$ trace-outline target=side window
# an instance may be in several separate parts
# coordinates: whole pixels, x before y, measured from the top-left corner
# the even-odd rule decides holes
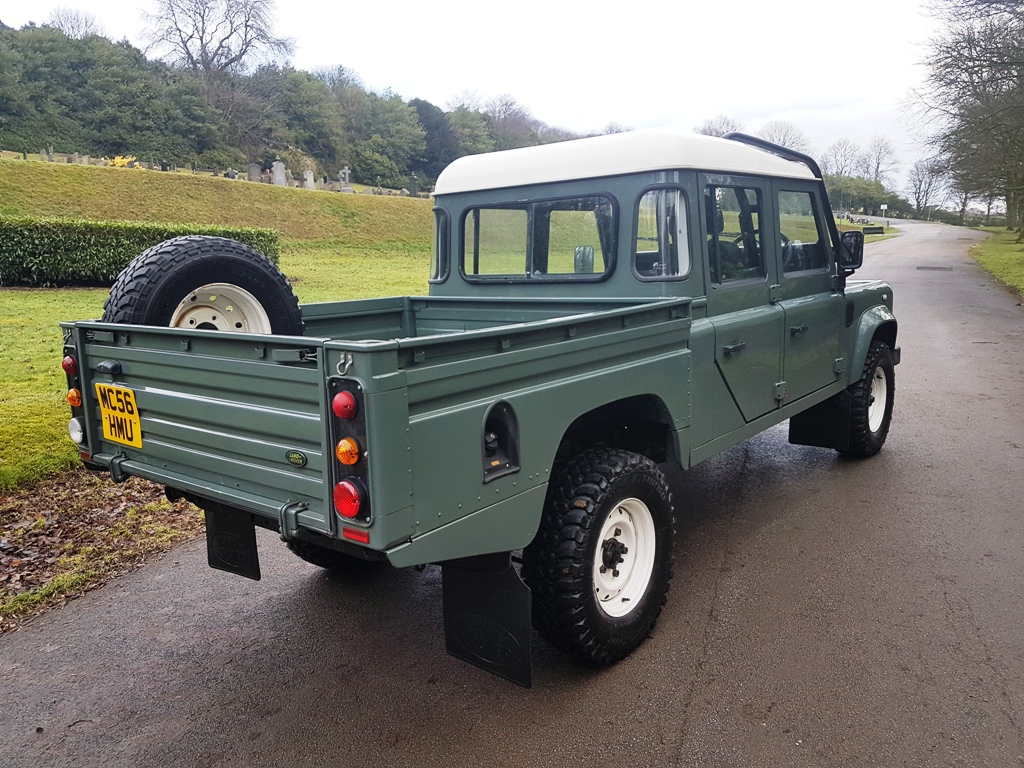
[[[704,195],[704,203],[708,236],[708,253],[712,283],[722,284],[743,280],[762,279],[766,276],[765,261],[761,243],[760,217],[761,203],[759,190],[753,188],[707,186]]]
[[[780,191],[778,195],[779,227],[782,252],[782,269],[784,274],[799,272],[825,270],[828,266],[828,257],[822,233],[824,229],[812,194],[807,192]]]
[[[434,208],[434,237],[429,278],[430,282],[442,282],[448,276],[448,248],[449,244],[448,233],[449,218],[446,211],[442,208]]]
[[[689,273],[691,263],[685,197],[682,190],[673,188],[652,189],[644,194],[639,203],[635,228],[636,234],[633,255],[635,272],[642,278],[659,279],[683,276]]]

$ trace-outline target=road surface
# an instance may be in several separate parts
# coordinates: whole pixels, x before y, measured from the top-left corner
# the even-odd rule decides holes
[[[904,362],[897,368],[897,409],[886,449],[870,461],[846,460],[827,450],[790,446],[782,425],[674,479],[679,521],[675,543],[676,577],[658,628],[637,653],[611,669],[590,669],[535,641],[533,689],[524,690],[448,657],[442,644],[440,570],[383,571],[374,579],[343,582],[293,558],[270,533],[260,532],[264,581],[256,583],[207,569],[203,542],[193,543],[0,639],[0,767],[135,767],[484,766],[1024,766],[1024,354],[1024,312],[1015,297],[992,281],[966,255],[978,233],[936,225],[906,223],[901,237],[869,247],[864,276],[885,278],[894,285]]]

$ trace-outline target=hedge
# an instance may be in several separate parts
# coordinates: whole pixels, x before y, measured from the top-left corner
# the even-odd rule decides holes
[[[129,222],[116,222],[0,215],[0,286],[43,286],[47,287],[77,285],[110,286],[128,263],[143,250],[172,237],[192,234],[213,235],[234,239],[255,248],[276,264],[280,255],[277,230],[261,228],[239,228]]]

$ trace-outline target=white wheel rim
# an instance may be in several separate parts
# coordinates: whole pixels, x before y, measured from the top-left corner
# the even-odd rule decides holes
[[[885,371],[880,367],[876,367],[871,381],[870,394],[870,401],[868,411],[868,425],[871,432],[877,432],[882,426],[887,405],[888,385]]]
[[[224,283],[211,283],[190,292],[179,304],[170,318],[170,327],[268,334],[272,332],[270,319],[260,302],[249,292],[235,285]]]
[[[597,604],[606,615],[617,618],[625,616],[637,607],[650,582],[655,560],[655,527],[649,507],[635,497],[620,501],[606,519],[600,533],[594,558],[593,575]]]

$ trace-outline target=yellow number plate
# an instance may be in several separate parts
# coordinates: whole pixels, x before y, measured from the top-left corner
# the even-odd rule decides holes
[[[138,448],[142,448],[142,438],[141,425],[134,392],[129,388],[96,383],[95,387],[102,417],[103,435],[106,440]]]

